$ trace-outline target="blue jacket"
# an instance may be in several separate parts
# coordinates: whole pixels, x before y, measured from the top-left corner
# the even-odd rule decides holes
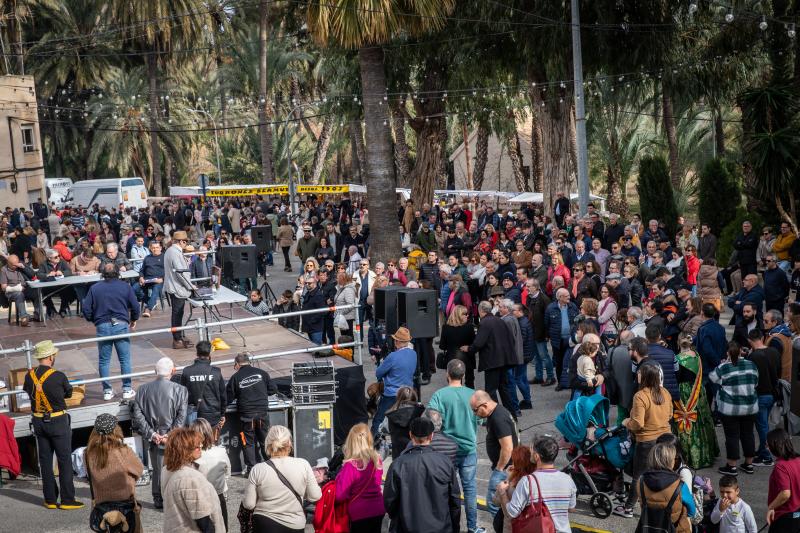
[[[109,279],[92,285],[86,296],[81,303],[82,312],[87,321],[91,321],[97,326],[104,323],[110,322],[114,319],[128,323],[138,320],[140,312],[140,307],[130,283],[117,279]]]
[[[561,344],[561,310],[558,301],[556,300],[549,304],[545,311],[545,329],[553,347],[558,348]],[[568,303],[567,311],[571,332],[575,317],[580,313],[576,305],[571,302]]]
[[[440,300],[439,303],[440,311],[446,314],[447,305],[451,291],[449,283],[443,282],[439,291],[439,296]]]
[[[751,303],[755,305],[757,310],[757,316],[760,322],[761,321],[763,312],[763,306],[765,298],[764,290],[760,285],[756,285],[750,290],[742,289],[735,295],[728,298],[728,305],[734,312],[737,322],[742,318],[742,308],[745,303]],[[737,300],[741,303],[736,304]]]
[[[530,362],[533,358],[535,349],[533,328],[529,320],[525,315],[517,319],[520,327],[523,347],[523,354],[525,362]]]
[[[695,339],[695,346],[701,358],[703,366],[703,378],[706,382],[708,373],[719,365],[727,350],[727,341],[725,328],[716,320],[712,318],[706,320],[698,329]]]
[[[790,288],[789,282],[785,272],[778,267],[773,269],[768,269],[763,272],[764,284],[764,296],[767,301],[781,300],[788,297]],[[784,309],[777,309],[782,312]]]
[[[391,353],[384,359],[376,369],[376,377],[383,381],[384,387],[383,395],[389,397],[395,397],[399,388],[403,386],[413,386],[413,380],[417,365],[417,354],[413,349],[406,347]]]
[[[679,399],[680,397],[676,373],[676,355],[673,351],[658,344],[648,344],[648,354],[649,358],[659,363],[662,368],[664,381],[663,385],[670,393],[673,399]]]

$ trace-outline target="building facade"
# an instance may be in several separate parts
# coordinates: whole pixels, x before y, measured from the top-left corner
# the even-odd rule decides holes
[[[39,128],[37,102],[33,76],[4,75],[0,77],[0,207],[27,208],[39,198],[45,199],[44,188],[44,172],[42,146]]]

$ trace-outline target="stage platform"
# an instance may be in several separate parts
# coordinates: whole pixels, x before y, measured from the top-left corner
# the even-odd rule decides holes
[[[230,346],[230,350],[215,351],[211,360],[230,359],[245,349],[255,355],[314,347],[305,336],[280,326],[277,321],[266,320],[236,325],[247,343],[228,325],[221,331],[216,327],[209,330],[209,338],[221,338]],[[94,337],[95,326],[78,315],[64,318],[56,317],[48,320],[47,324],[32,322],[30,327],[21,327],[0,319],[0,345],[5,349],[22,346],[26,338],[33,343],[48,339],[58,342]],[[156,361],[165,356],[171,357],[177,366],[190,365],[195,357],[194,348],[177,350],[172,349],[172,337],[168,332],[132,338],[131,347],[133,372],[152,370]],[[117,395],[114,400],[106,402],[102,397],[101,383],[87,384],[86,397],[81,406],[69,409],[73,428],[85,427],[92,424],[97,415],[103,412],[109,412],[127,421],[129,408],[121,399],[121,381],[117,380],[111,382]],[[70,380],[98,378],[98,348],[94,342],[62,349],[56,360],[56,368],[66,373]],[[290,376],[293,363],[314,360],[312,353],[298,353],[258,362],[258,366],[269,372],[272,377]],[[142,318],[137,324],[135,331],[139,332],[151,329],[168,328],[170,324],[170,309],[153,310],[151,318]],[[8,382],[9,370],[26,368],[25,353],[0,356],[0,378]],[[15,419],[15,437],[30,436],[29,413],[5,413]],[[240,307],[233,306],[233,319],[254,316]],[[332,357],[335,367],[349,367],[355,364],[339,357]],[[116,355],[112,355],[111,376],[120,374],[119,364]],[[225,379],[234,373],[233,365],[221,366]],[[152,375],[132,380],[134,386],[153,380]],[[194,332],[187,331],[186,336],[196,343],[198,338]],[[225,314],[229,312],[226,305]]]

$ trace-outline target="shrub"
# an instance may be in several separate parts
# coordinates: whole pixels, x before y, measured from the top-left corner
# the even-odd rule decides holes
[[[718,244],[716,254],[717,263],[721,267],[727,266],[733,249],[733,244],[738,235],[741,233],[741,226],[744,221],[748,220],[752,223],[753,231],[759,234],[764,222],[760,216],[743,208],[739,208],[735,210],[735,216],[722,230],[718,237]]]
[[[667,161],[662,157],[652,157],[648,156],[641,159],[639,165],[639,175],[637,187],[637,192],[639,196],[640,208],[642,219],[645,224],[651,219],[655,219],[664,224],[668,235],[673,237],[676,233],[678,212],[671,183]]]
[[[719,159],[715,159],[708,162],[700,174],[699,180],[698,203],[698,212],[701,223],[705,223],[709,225],[713,234],[717,235],[736,217],[736,209],[741,205],[741,181],[738,174],[738,167],[730,161]]]

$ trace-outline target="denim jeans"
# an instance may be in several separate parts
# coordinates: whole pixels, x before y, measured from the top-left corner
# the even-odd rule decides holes
[[[510,400],[510,404],[508,407],[512,412],[513,415],[519,411],[519,400],[516,393],[516,386],[514,372],[514,367],[509,367],[505,369],[506,381],[503,385]]]
[[[534,358],[533,362],[535,370],[535,377],[543,381],[545,378],[545,371],[547,379],[553,379],[554,377],[553,362],[548,350],[548,343],[545,341],[534,341]]]
[[[766,445],[766,436],[769,430],[769,414],[774,402],[774,397],[771,395],[758,395],[759,412],[756,416],[756,429],[759,439],[759,446],[756,453],[756,457],[763,459],[771,459],[772,457]]]
[[[477,527],[477,490],[476,481],[477,459],[477,452],[472,452],[465,455],[457,455],[456,462],[463,493],[467,524],[468,531],[473,532]]]
[[[117,355],[120,363],[120,370],[122,374],[129,374],[132,372],[130,350],[130,339],[119,339],[111,341],[102,341],[98,342],[99,352],[99,365],[100,377],[108,377],[110,374],[110,364],[112,353],[112,348],[116,348]],[[105,322],[96,326],[96,333],[98,337],[102,337],[127,333],[129,329],[128,323],[120,321],[116,325],[112,325],[111,322]],[[123,390],[131,390],[131,379],[126,377],[123,381]],[[113,389],[110,382],[103,381],[103,387],[104,391]]]
[[[396,400],[396,396],[384,396],[382,395],[378,403],[375,414],[373,418],[372,426],[371,428],[373,436],[377,435],[379,427],[385,416],[386,411],[393,405]]]
[[[531,393],[530,386],[527,380],[527,366],[529,365],[523,363],[515,366],[510,369],[511,375],[511,380],[512,387],[515,387],[521,394],[524,400],[530,402],[531,400]]]
[[[145,287],[145,293],[149,292],[145,306],[147,310],[152,311],[160,300],[163,288],[163,284],[152,284]]]
[[[488,509],[493,518],[500,508],[493,504],[492,501],[497,485],[501,482],[507,479],[507,475],[505,471],[500,471],[492,469],[488,485],[487,495],[486,497]]]
[[[319,331],[315,332],[308,332],[309,338],[313,343],[318,345],[322,345],[323,333],[323,331]]]

